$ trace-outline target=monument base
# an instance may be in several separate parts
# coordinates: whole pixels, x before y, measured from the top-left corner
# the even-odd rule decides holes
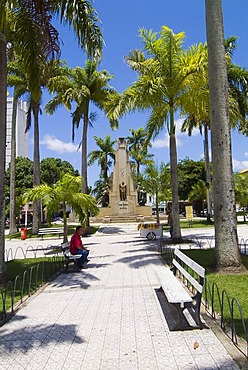
[[[135,212],[127,212],[128,208],[128,204],[124,201],[120,201],[118,204],[118,212],[113,212],[113,211],[112,207],[100,208],[99,214],[97,215],[95,219],[99,222],[109,223],[111,222],[115,223],[130,222],[135,222],[150,221],[154,220],[154,218],[151,214],[152,210],[150,206],[136,206]]]

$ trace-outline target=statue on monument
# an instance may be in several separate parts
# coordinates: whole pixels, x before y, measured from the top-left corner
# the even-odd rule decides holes
[[[138,199],[138,203],[140,206],[144,206],[147,200],[147,194],[145,188],[139,184],[138,183],[137,190]]]
[[[102,194],[101,203],[103,208],[104,207],[108,207],[109,205],[109,185],[107,184],[104,188]]]
[[[127,199],[127,194],[126,185],[123,181],[119,186],[120,196],[120,200],[122,201],[126,201]]]

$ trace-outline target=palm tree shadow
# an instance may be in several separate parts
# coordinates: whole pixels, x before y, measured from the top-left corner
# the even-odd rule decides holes
[[[45,348],[52,344],[61,343],[71,345],[72,342],[77,343],[83,343],[85,340],[77,334],[76,325],[61,325],[56,323],[51,325],[37,325],[24,327],[16,330],[11,331],[11,332],[4,327],[0,328],[0,336],[5,339],[0,340],[0,349],[6,352],[7,355],[15,351],[19,350],[24,353],[28,352],[31,348]],[[12,321],[19,320],[21,318],[17,315],[11,319]],[[21,319],[25,319],[22,315]]]
[[[161,263],[157,253],[151,253],[147,254],[144,250],[144,254],[143,255],[139,254],[134,256],[124,257],[117,260],[116,262],[127,263],[128,263],[131,268],[133,268],[137,269],[147,265],[154,264],[156,265]]]

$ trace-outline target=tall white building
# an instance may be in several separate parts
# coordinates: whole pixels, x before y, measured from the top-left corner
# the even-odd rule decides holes
[[[28,133],[25,133],[26,121],[26,114],[28,109],[27,102],[19,99],[18,102],[17,111],[16,134],[16,156],[28,157]],[[13,101],[13,97],[7,97],[7,116],[6,139],[6,167],[7,169],[11,160],[11,141],[12,115]]]

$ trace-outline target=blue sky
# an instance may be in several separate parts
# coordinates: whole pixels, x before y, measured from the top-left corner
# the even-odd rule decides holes
[[[176,33],[184,31],[186,36],[184,46],[186,48],[193,44],[206,41],[205,0],[156,0],[152,2],[147,0],[95,0],[93,4],[102,22],[102,30],[106,45],[103,51],[103,59],[99,69],[106,69],[115,76],[110,83],[117,91],[121,92],[134,81],[136,76],[124,62],[124,56],[128,54],[130,50],[141,46],[138,29],[144,27],[156,31],[160,31],[162,25],[166,25]],[[44,112],[40,118],[40,149],[41,159],[47,157],[57,157],[68,161],[80,171],[81,167],[81,154],[77,149],[81,139],[81,127],[77,130],[74,143],[71,142],[71,113],[61,108],[52,116],[47,116]],[[234,55],[234,62],[243,67],[248,67],[248,0],[223,0],[223,9],[225,37],[233,35],[238,36],[238,47]],[[120,120],[119,129],[115,131],[111,130],[108,122],[100,112],[93,128],[89,128],[88,135],[88,152],[96,148],[93,136],[104,137],[109,133],[112,140],[128,136],[130,128],[136,129],[145,125],[147,114],[131,114]],[[84,66],[86,58],[83,52],[79,49],[73,31],[59,25],[62,52],[61,59],[66,59],[69,67]],[[198,131],[194,132],[193,136],[189,137],[177,131],[178,160],[188,157],[198,161],[203,155],[203,145],[202,138]],[[232,135],[233,163],[235,172],[248,167],[248,150],[247,143],[248,139],[233,130]],[[154,140],[151,151],[155,156],[156,163],[169,162],[168,136],[165,130]],[[92,186],[98,178],[100,170],[96,164],[88,168],[88,183]],[[32,160],[33,154],[32,137],[33,133],[31,129],[30,134],[30,148],[29,155]],[[49,97],[44,93],[43,101],[44,105]],[[98,111],[92,105],[91,111]],[[178,118],[178,128],[182,119]]]

